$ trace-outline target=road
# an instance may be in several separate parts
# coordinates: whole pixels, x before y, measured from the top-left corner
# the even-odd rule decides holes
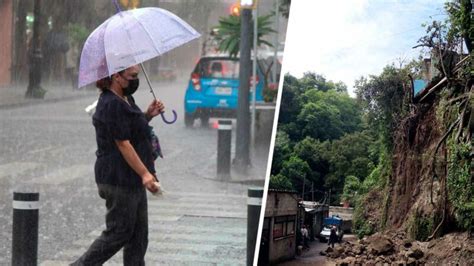
[[[333,266],[337,264],[325,256],[320,255],[320,251],[326,251],[328,247],[327,242],[321,242],[317,239],[309,243],[310,249],[308,250],[304,250],[301,255],[297,255],[293,260],[287,261],[277,265],[284,266],[310,265]],[[356,239],[355,235],[349,234],[345,234],[342,241],[350,241]],[[335,244],[336,246],[340,244]]]
[[[7,265],[11,263],[12,215],[12,195],[14,191],[21,192],[35,191],[40,193],[39,265],[67,265],[83,253],[104,227],[105,203],[98,196],[93,173],[96,146],[94,129],[89,116],[84,112],[84,108],[95,100],[95,96],[76,99],[0,110],[0,238],[0,265]],[[159,137],[165,158],[156,160],[157,173],[166,193],[161,197],[155,197],[149,194],[149,208],[150,242],[145,262],[150,265],[186,264],[203,265],[219,263],[228,264],[245,264],[246,254],[247,199],[246,195],[249,182],[221,182],[215,178],[216,167],[217,131],[211,128],[201,128],[185,129],[182,119],[185,82],[156,84],[157,94],[165,103],[167,109],[176,109],[181,116],[179,121],[172,125],[165,125],[158,116],[151,123]],[[254,165],[248,177],[236,176],[233,172],[233,180],[259,179],[258,184],[263,184],[266,166],[268,147],[253,158]],[[135,96],[138,104],[144,110],[152,98],[143,84]],[[120,251],[107,265],[122,265]]]

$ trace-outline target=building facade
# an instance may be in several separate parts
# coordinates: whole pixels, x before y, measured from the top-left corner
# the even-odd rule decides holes
[[[11,81],[12,50],[13,36],[13,0],[0,0],[0,49],[0,87],[10,85]]]
[[[290,191],[269,190],[268,193],[261,241],[259,257],[259,265],[265,265],[272,264],[291,259],[293,259],[296,253],[296,235],[298,207],[298,202],[297,193]]]

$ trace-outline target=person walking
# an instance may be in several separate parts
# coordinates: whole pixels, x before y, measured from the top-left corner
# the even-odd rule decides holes
[[[337,241],[338,236],[337,235],[336,227],[334,226],[332,226],[330,233],[328,244],[328,247],[330,244],[333,249],[334,247],[334,245]]]
[[[308,250],[309,250],[309,242],[308,244],[309,236],[308,231],[306,225],[303,225],[301,231],[303,242],[303,247]]]
[[[144,114],[136,104],[132,96],[139,86],[139,66],[132,66],[109,77],[104,78],[96,82],[96,85],[101,91],[96,110],[93,116],[93,124],[95,128],[97,145],[95,169],[95,178],[98,188],[98,194],[104,200],[107,209],[106,218],[106,228],[83,255],[71,265],[102,265],[123,247],[123,264],[137,266],[145,264],[144,259],[148,243],[148,218],[146,189],[153,193],[159,192],[160,186],[155,174],[153,151],[150,137],[149,120],[165,111],[162,101],[153,100]]]

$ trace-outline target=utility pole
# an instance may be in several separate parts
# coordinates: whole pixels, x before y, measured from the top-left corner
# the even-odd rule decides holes
[[[303,178],[303,185],[302,198],[304,202],[305,188],[305,178]]]
[[[278,53],[277,55],[279,45],[279,41],[278,43],[279,37],[279,11],[280,1],[278,0],[276,0],[275,7],[275,25],[274,45],[274,49],[273,68],[273,82],[278,82],[277,79],[277,59]]]
[[[255,144],[256,124],[256,99],[257,77],[258,73],[257,70],[257,66],[258,50],[257,52],[258,44],[257,40],[258,38],[258,2],[257,2],[254,9],[253,20],[254,21],[253,26],[253,65],[252,72],[252,98],[251,133],[251,147],[255,150]]]
[[[251,9],[253,2],[252,0],[241,0],[241,5],[242,9],[241,14],[241,28],[240,51],[239,82],[240,82],[238,96],[237,124],[236,137],[236,154],[234,160],[234,164],[237,171],[246,174],[250,163],[249,149],[250,133],[249,89],[250,84],[251,64],[251,27],[252,11]]]
[[[30,61],[29,80],[29,84],[25,96],[27,98],[43,98],[46,91],[41,87],[41,73],[42,55],[40,41],[41,10],[41,0],[35,0],[34,5],[34,20],[33,29],[32,50],[29,54]]]
[[[330,205],[331,197],[331,189],[329,189],[329,193],[328,206],[332,206]]]

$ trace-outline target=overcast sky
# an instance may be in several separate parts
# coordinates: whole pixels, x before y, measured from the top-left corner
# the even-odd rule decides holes
[[[398,58],[418,57],[419,51],[411,48],[416,45],[419,38],[424,35],[425,31],[421,24],[431,21],[430,16],[434,19],[441,20],[447,18],[443,6],[444,0],[333,0],[329,1],[319,0],[296,0],[292,2],[285,48],[283,71],[300,78],[304,72],[310,71],[324,75],[327,79],[335,81],[342,81],[348,86],[349,92],[353,95],[354,80],[369,74],[379,74],[385,65],[394,62],[399,62]]]

